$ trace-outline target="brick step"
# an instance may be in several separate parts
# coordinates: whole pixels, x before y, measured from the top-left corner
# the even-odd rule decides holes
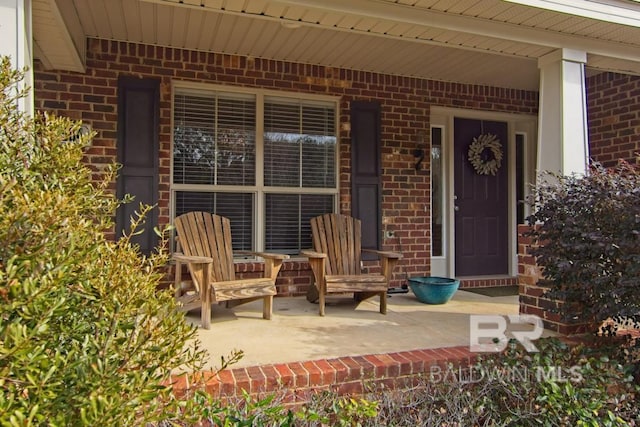
[[[443,372],[451,365],[463,367],[467,367],[476,356],[465,346],[407,351],[385,354],[378,354],[278,364],[272,364],[240,368],[226,369],[217,373],[203,372],[199,378],[205,383],[206,391],[215,397],[224,400],[242,396],[243,389],[255,398],[263,398],[270,393],[283,394],[283,402],[294,404],[301,404],[309,400],[310,395],[315,392],[329,390],[341,395],[359,395],[372,387],[399,388],[415,385],[423,374],[429,375],[434,369]],[[177,395],[188,392],[189,382],[185,376],[172,377]]]

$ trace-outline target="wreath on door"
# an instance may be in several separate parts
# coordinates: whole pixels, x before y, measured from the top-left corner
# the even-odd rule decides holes
[[[473,139],[468,151],[468,158],[477,173],[481,175],[491,175],[495,176],[500,167],[503,156],[502,146],[499,140],[495,135],[489,134],[482,134]]]

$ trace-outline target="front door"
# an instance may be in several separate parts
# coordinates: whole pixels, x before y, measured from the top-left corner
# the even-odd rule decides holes
[[[508,127],[506,122],[459,118],[454,118],[454,182],[455,276],[507,275],[509,271],[508,168]],[[476,149],[470,159],[469,149],[474,140]],[[497,155],[502,157],[499,162],[493,162]]]

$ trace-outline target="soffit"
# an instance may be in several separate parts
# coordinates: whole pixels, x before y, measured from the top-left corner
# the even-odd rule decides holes
[[[83,36],[248,56],[448,81],[534,90],[538,89],[537,59],[559,47],[589,51],[589,67],[640,74],[640,28],[499,0],[277,0],[34,0],[34,10],[38,3],[56,3],[70,32],[82,32]],[[47,38],[51,27],[34,22],[34,41]],[[49,57],[49,49],[41,49],[35,53],[56,68],[65,68]]]
[[[60,9],[54,0],[37,0],[32,3],[32,22],[34,38],[34,56],[42,60],[45,66],[80,72],[84,72],[84,61],[85,37],[77,21],[70,31],[64,20]]]

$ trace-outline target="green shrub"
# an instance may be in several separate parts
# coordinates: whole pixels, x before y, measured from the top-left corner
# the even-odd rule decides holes
[[[297,416],[300,421],[297,425],[304,426],[322,426],[361,427],[370,423],[377,419],[378,411],[378,402],[365,399],[361,397],[357,398],[349,396],[338,396],[334,392],[324,391],[312,395],[309,403],[296,413]]]
[[[626,163],[621,163],[616,169],[605,169],[597,165],[593,166],[587,176],[552,176],[536,188],[531,203],[535,211],[529,218],[529,222],[537,225],[530,234],[539,246],[534,252],[545,279],[541,284],[549,286],[548,297],[565,302],[558,307],[566,319],[588,322],[601,321],[611,316],[640,314],[640,175],[638,168]]]
[[[113,228],[112,218],[119,203],[109,190],[116,168],[104,169],[102,182],[92,182],[92,171],[82,164],[84,147],[91,142],[89,137],[77,137],[80,123],[45,115],[31,119],[17,111],[16,100],[23,95],[16,87],[22,76],[11,68],[9,60],[4,58],[0,67],[0,293],[0,425],[73,425],[130,426],[179,417],[181,403],[174,399],[167,381],[171,370],[180,367],[199,368],[203,355],[196,344],[186,345],[196,332],[178,311],[171,295],[156,289],[161,277],[158,267],[165,265],[167,258],[164,249],[149,258],[142,256],[126,235],[116,242],[106,240],[104,232]],[[149,208],[140,206],[140,222]]]
[[[217,427],[264,427],[269,426],[276,427],[294,427],[294,415],[292,411],[286,408],[276,399],[276,395],[272,394],[261,400],[254,400],[249,394],[245,392],[242,399],[231,400],[225,404],[200,391],[193,396],[192,401],[196,402],[195,410],[198,414],[199,421],[206,421]]]
[[[631,426],[640,422],[638,399],[639,389],[620,363],[608,357],[609,349],[593,349],[583,345],[569,347],[556,339],[543,339],[536,342],[539,353],[529,353],[514,343],[502,353],[481,358],[468,369],[451,366],[433,371],[410,389],[388,390],[375,390],[365,397],[378,402],[378,416],[363,424],[367,426],[391,425],[396,426],[598,426]]]
[[[245,392],[242,398],[227,399],[224,404],[220,400],[213,398],[202,390],[198,388],[187,402],[186,410],[193,414],[193,419],[198,419],[201,423],[218,427],[310,427],[338,426],[345,427],[361,427],[365,425],[376,417],[378,404],[362,398],[356,398],[348,396],[340,396],[333,392],[327,391],[316,392],[309,395],[310,402],[296,410],[283,402],[288,390],[282,389],[261,399],[255,399]],[[186,422],[179,425],[192,425]]]

